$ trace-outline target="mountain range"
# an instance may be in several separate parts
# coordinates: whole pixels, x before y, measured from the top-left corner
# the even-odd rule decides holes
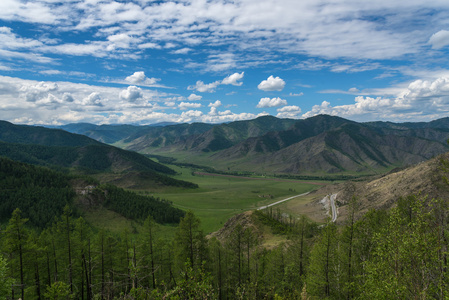
[[[428,159],[449,150],[447,142],[449,138],[449,117],[429,122],[404,123],[378,122],[361,123],[334,116],[319,115],[304,120],[282,119],[270,116],[260,117],[256,119],[215,125],[202,123],[180,124],[165,126],[96,125],[76,124],[67,125],[63,128],[82,133],[101,141],[107,141],[122,148],[142,153],[174,157],[185,162],[191,162],[211,166],[223,170],[302,174],[335,173],[379,173],[395,167],[411,165]]]

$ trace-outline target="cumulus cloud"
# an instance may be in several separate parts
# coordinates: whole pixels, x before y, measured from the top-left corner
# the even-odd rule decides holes
[[[293,105],[294,106],[285,106],[281,108],[277,109],[278,114],[277,115],[278,118],[297,118],[299,117],[301,112],[301,108]]]
[[[202,96],[201,95],[197,95],[192,93],[187,99],[191,101],[198,101],[202,99]]]
[[[140,85],[152,86],[156,84],[161,79],[157,78],[148,78],[143,71],[138,71],[133,74],[129,76],[126,77],[125,80],[126,81],[133,84]]]
[[[70,93],[65,92],[62,97],[62,100],[65,102],[70,103],[75,101],[73,97]]]
[[[217,108],[221,106],[222,106],[222,102],[219,100],[217,100],[213,103],[209,103],[208,107],[212,107]]]
[[[282,91],[285,86],[285,81],[279,77],[275,77],[271,75],[272,76],[269,76],[267,80],[264,80],[258,85],[258,89],[265,91]]]
[[[215,90],[220,83],[221,82],[217,81],[207,84],[200,80],[198,80],[195,85],[192,85],[188,87],[188,90],[196,90],[199,92],[207,92],[211,93],[216,91]]]
[[[178,108],[181,110],[185,110],[193,108],[199,108],[203,106],[199,103],[182,102],[178,105]]]
[[[287,105],[287,101],[278,97],[274,98],[270,98],[266,97],[267,98],[261,98],[259,102],[256,107],[258,108],[262,108],[275,107]]]
[[[180,122],[191,122],[196,120],[203,116],[203,114],[201,111],[195,110],[190,110],[182,113],[181,114],[178,120]]]
[[[238,81],[241,80],[244,76],[244,72],[240,72],[242,73],[235,73],[231,75],[228,76],[222,80],[222,84],[229,85],[240,86],[244,83]]]
[[[369,97],[359,96],[355,97],[353,104],[334,106],[328,101],[323,101],[320,105],[316,105],[302,116],[305,118],[320,114],[336,115],[362,121],[373,120],[399,120],[406,121],[429,120],[429,118],[445,117],[449,111],[449,78],[445,77],[441,77],[432,81],[424,80],[416,80],[412,82],[404,89],[395,96],[390,98],[380,97]]]
[[[86,97],[82,99],[81,103],[82,105],[93,106],[103,106],[102,99],[99,93],[95,92],[93,92]]]
[[[20,92],[25,96],[26,101],[31,102],[36,102],[43,99],[48,98],[48,94],[51,92],[55,92],[58,90],[58,86],[56,83],[50,82],[40,82],[36,84],[24,85],[20,88]]]
[[[433,34],[429,40],[429,44],[431,45],[433,49],[440,49],[448,45],[449,45],[449,31],[445,30],[442,30],[438,32],[434,34]]]
[[[241,86],[243,83],[238,80],[241,80],[244,76],[244,72],[240,73],[235,73],[226,77],[222,80],[221,81],[217,81],[207,84],[200,80],[196,82],[196,84],[188,87],[189,90],[196,90],[200,92],[207,92],[211,93],[216,91],[214,90],[220,85],[228,85]]]
[[[134,86],[130,86],[125,90],[121,91],[119,95],[120,99],[130,102],[135,102],[139,99],[143,98],[143,96],[142,89],[138,87]]]

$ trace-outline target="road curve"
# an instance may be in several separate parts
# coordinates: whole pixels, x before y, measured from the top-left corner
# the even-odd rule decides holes
[[[295,198],[302,196],[304,196],[310,193],[311,192],[307,192],[305,193],[304,193],[294,196],[278,201],[265,206],[260,206],[262,207],[257,208],[257,210],[261,210],[278,204],[292,199]]]

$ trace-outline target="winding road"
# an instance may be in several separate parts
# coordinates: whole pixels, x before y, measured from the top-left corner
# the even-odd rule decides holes
[[[337,218],[337,209],[335,204],[335,200],[337,196],[336,192],[335,194],[330,195],[330,203],[332,214],[332,222],[335,222]]]
[[[311,192],[307,192],[302,194],[301,194],[284,199],[270,204],[268,205],[257,208],[257,210],[261,210],[278,204],[301,196],[304,196],[310,193]]]

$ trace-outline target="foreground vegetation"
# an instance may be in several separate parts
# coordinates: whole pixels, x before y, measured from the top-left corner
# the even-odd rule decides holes
[[[268,224],[288,237],[287,242],[272,249],[260,247],[257,232],[250,227],[237,224],[230,235],[221,240],[206,238],[200,227],[200,220],[190,211],[182,219],[173,238],[160,235],[159,226],[150,216],[140,232],[116,234],[91,228],[82,218],[74,218],[67,206],[59,218],[50,226],[39,232],[27,227],[27,220],[22,218],[20,210],[15,210],[6,229],[2,231],[1,248],[4,259],[0,259],[0,291],[2,296],[26,299],[300,299],[354,299],[358,298],[381,299],[443,299],[449,296],[449,281],[447,261],[448,240],[446,231],[448,227],[447,205],[440,201],[412,196],[399,200],[398,206],[390,211],[371,211],[357,222],[352,212],[346,225],[340,228],[331,222],[321,227],[303,217],[295,221],[282,219],[282,215],[271,212],[253,214],[254,221]],[[353,213],[358,206],[355,197],[350,205]]]
[[[157,195],[138,195],[109,185],[97,185],[88,196],[120,215],[143,222],[131,230],[108,231],[100,227],[93,227],[74,209],[71,182],[82,179],[8,160],[0,160],[0,179],[3,219],[14,209],[0,233],[0,299],[147,299],[420,299],[449,299],[448,248],[448,201],[416,195],[400,198],[392,210],[373,210],[356,220],[360,205],[356,194],[347,205],[346,223],[339,226],[333,223],[317,224],[306,217],[294,218],[272,208],[252,213],[251,221],[228,224],[227,233],[207,238],[199,214],[211,214],[217,221],[227,207],[242,207],[255,207],[290,193],[301,193],[311,187],[290,181],[272,181],[226,177],[213,178],[192,173],[188,170],[177,170],[180,178],[194,178],[201,188],[192,190],[172,192],[169,201],[158,199]],[[269,227],[273,233],[282,236],[284,242],[267,247],[260,231],[260,227]],[[174,234],[168,235],[160,223],[179,224],[172,227]],[[186,212],[173,208],[171,201],[179,207],[184,205],[193,209]],[[441,169],[447,174],[449,163],[441,159]],[[449,180],[443,176],[444,183],[449,184]]]

